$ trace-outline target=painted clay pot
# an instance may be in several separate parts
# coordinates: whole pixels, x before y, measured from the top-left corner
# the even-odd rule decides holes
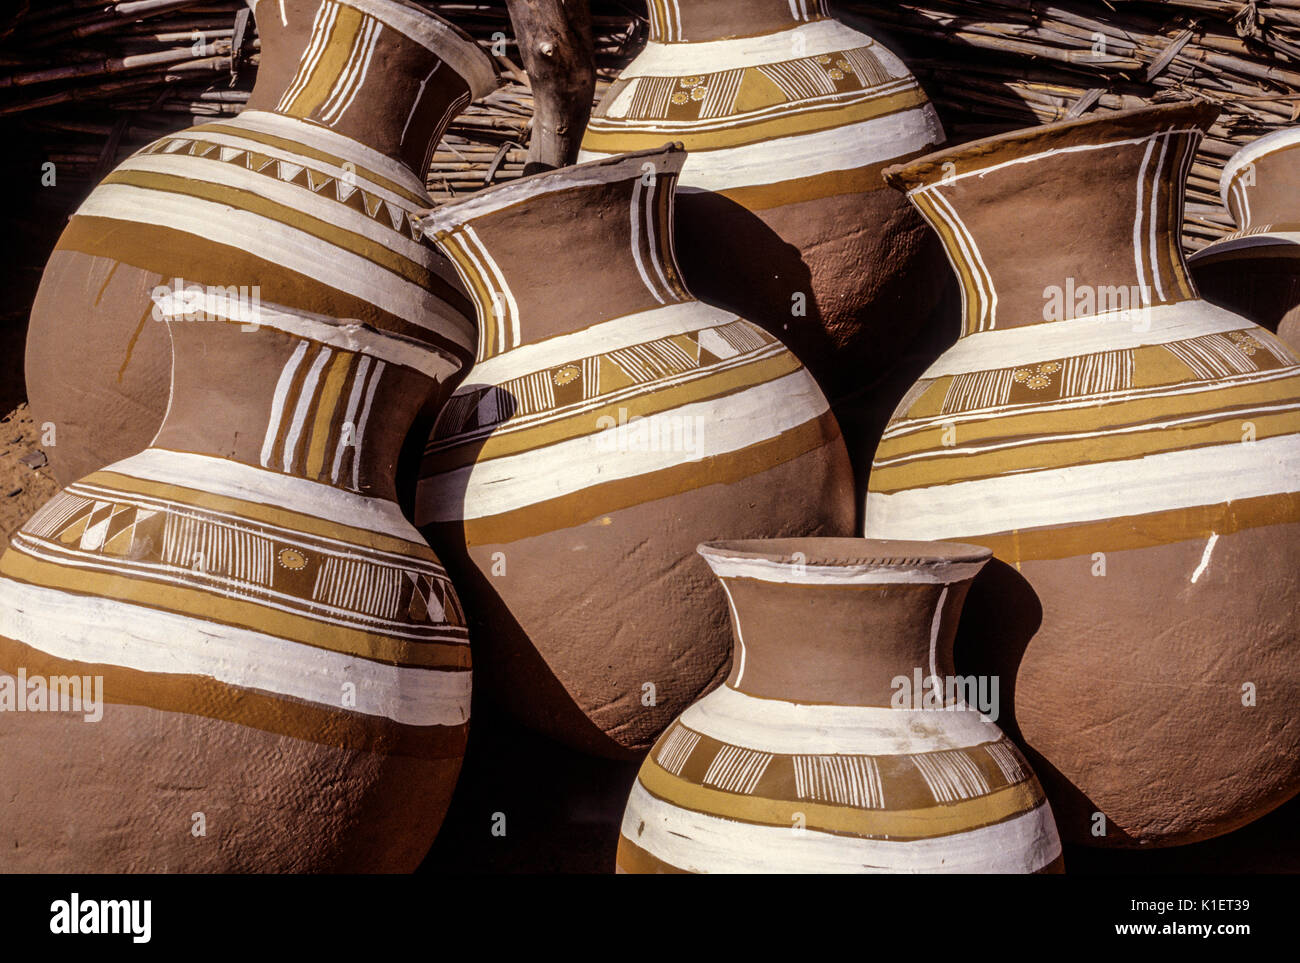
[[[463,757],[469,711],[470,661],[464,615],[443,568],[395,503],[393,473],[398,450],[416,412],[439,383],[460,373],[460,362],[431,335],[426,338],[276,307],[196,298],[168,321],[177,357],[170,408],[152,447],[67,486],[16,532],[0,565],[0,698],[22,699],[27,710],[0,715],[0,766],[6,785],[0,808],[0,868],[7,872],[218,872],[413,871],[427,851],[446,811]],[[37,694],[72,685],[76,679],[82,703]],[[93,688],[100,707],[77,712]]]
[[[996,707],[996,692],[971,679],[959,683],[951,666],[951,649],[962,604],[972,579],[992,554],[971,545],[834,539],[723,541],[698,547],[728,594],[737,651],[727,683],[687,709],[660,739],[638,773],[623,819],[616,864],[620,872],[1017,873],[1060,871],[1061,845],[1044,792],[1021,754],[976,703]]]
[[[1199,298],[1179,245],[1186,172],[1217,108],[1184,103],[1065,122],[982,140],[886,172],[942,235],[966,294],[965,335],[921,379],[899,407],[875,456],[864,529],[869,537],[950,538],[989,546],[997,557],[978,578],[967,605],[956,653],[959,670],[1001,675],[1009,695],[1008,730],[1026,748],[1051,797],[1063,837],[1102,846],[1157,846],[1192,842],[1229,831],[1273,809],[1300,789],[1300,728],[1293,723],[1300,692],[1295,615],[1300,593],[1300,369],[1291,350],[1263,328]]]
[[[528,725],[585,751],[618,757],[647,749],[672,718],[725,676],[730,655],[723,594],[688,563],[697,541],[735,531],[743,535],[844,534],[855,524],[851,468],[836,423],[812,377],[777,339],[744,319],[694,300],[680,277],[672,245],[672,192],[686,152],[671,146],[531,176],[441,207],[425,220],[425,230],[456,263],[479,303],[479,359],[439,420],[421,470],[415,518],[462,589],[487,687]]]
[[[446,349],[469,361],[473,352],[472,308],[451,267],[417,235],[410,214],[431,204],[422,179],[430,153],[451,117],[494,85],[490,60],[457,28],[405,0],[287,0],[256,4],[262,61],[246,111],[162,138],[127,159],[95,189],[71,219],[48,263],[31,314],[25,365],[32,409],[38,423],[54,423],[56,444],[47,447],[53,472],[65,484],[145,448],[158,430],[167,404],[171,356],[164,325],[151,321],[155,288],[197,285],[257,293],[263,301],[313,313],[347,317],[422,338],[432,331]]]
[[[884,167],[937,149],[945,140],[937,114],[908,68],[877,40],[831,17],[823,0],[649,0],[650,39],[645,48],[612,85],[588,124],[580,160],[657,146],[669,140],[681,141],[690,153],[680,178],[677,228],[684,279],[696,296],[739,313],[777,335],[808,366],[829,398],[862,476],[890,410],[918,372],[951,342],[929,343],[946,333],[928,322],[945,290],[941,249],[914,211],[881,181]],[[890,377],[914,349],[926,356],[893,388]]]
[[[1300,127],[1273,132],[1242,149],[1226,164],[1221,181],[1221,197],[1239,227],[1237,232],[1197,252],[1189,260],[1194,279],[1207,300],[1247,316],[1276,333],[1294,349],[1300,351]]]

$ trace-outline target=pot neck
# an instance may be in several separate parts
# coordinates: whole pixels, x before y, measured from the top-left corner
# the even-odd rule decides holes
[[[780,555],[738,552],[707,545],[699,549],[722,584],[728,598],[735,646],[732,670],[726,685],[750,695],[799,703],[890,707],[902,677],[909,687],[935,676],[943,681],[953,677],[952,648],[960,611],[971,582],[989,556],[988,550],[970,546],[843,539],[789,539],[767,543],[782,546]],[[760,546],[757,542],[730,545]]]
[[[259,469],[389,501],[396,499],[394,478],[399,451],[419,411],[438,387],[458,376],[462,363],[429,345],[356,323],[259,303],[257,289],[191,290],[186,297],[168,293],[156,299],[155,319],[167,323],[174,351],[170,405],[152,447],[217,457]]]
[[[257,78],[247,109],[267,111],[336,132],[398,161],[423,179],[433,149],[453,117],[474,98],[486,94],[494,84],[491,63],[469,38],[449,23],[404,0],[248,0],[256,13],[262,52]]]
[[[651,42],[665,43],[700,42],[765,35],[829,17],[827,0],[647,0]]]
[[[1300,225],[1300,130],[1295,128],[1275,132],[1249,145],[1232,158],[1226,166],[1221,183],[1222,198],[1240,231],[1262,230],[1281,225]]]
[[[1196,105],[1131,112],[1033,129],[944,151],[887,172],[887,180],[902,189],[940,237],[963,290],[963,335],[1100,316],[1139,314],[1198,297],[1181,246],[1185,182],[1201,138],[1217,110]]]
[[[528,177],[439,208],[423,221],[423,230],[452,261],[476,303],[479,328],[478,362],[484,361],[520,347],[644,311],[667,308],[694,300],[683,282],[672,243],[674,194],[685,151],[675,147],[624,155]]]

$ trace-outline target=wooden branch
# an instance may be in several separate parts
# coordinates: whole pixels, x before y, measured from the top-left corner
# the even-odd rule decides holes
[[[525,174],[548,170],[574,163],[591,109],[595,85],[595,67],[591,17],[587,0],[508,0],[508,7],[534,98],[535,113]]]

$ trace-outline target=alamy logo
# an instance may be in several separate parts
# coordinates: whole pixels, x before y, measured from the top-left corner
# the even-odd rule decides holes
[[[197,284],[187,284],[181,277],[173,278],[171,285],[159,285],[152,289],[150,297],[154,304],[151,314],[154,321],[201,321],[237,318],[245,322],[240,326],[244,330],[258,330],[260,323],[261,300],[259,285],[204,286]]]
[[[673,415],[634,416],[625,408],[618,408],[618,418],[607,414],[597,419],[596,448],[602,452],[671,452],[703,457],[704,418],[700,416],[689,417]]]
[[[54,676],[28,675],[25,668],[20,668],[16,677],[0,673],[0,712],[57,712],[82,713],[86,722],[98,722],[103,716],[103,697],[104,681],[102,676]]]
[[[89,934],[130,934],[134,943],[148,943],[151,938],[151,900],[82,900],[75,891],[68,900],[56,900],[51,905],[50,931],[55,934],[66,935]]]
[[[933,675],[926,675],[920,667],[914,668],[912,676],[896,676],[891,681],[891,708],[899,709],[941,711],[962,711],[976,709],[985,716],[987,722],[995,722],[999,714],[998,702],[999,676],[949,676],[941,678]]]
[[[1097,286],[1077,283],[1074,277],[1066,278],[1065,285],[1048,285],[1043,292],[1044,303],[1043,321],[1059,321],[1118,314],[1125,320],[1132,323],[1136,331],[1148,331],[1151,323],[1150,308],[1152,301],[1151,287],[1144,285],[1127,285]]]

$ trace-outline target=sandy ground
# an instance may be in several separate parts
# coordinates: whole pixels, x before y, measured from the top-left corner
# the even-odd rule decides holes
[[[0,533],[3,537],[1,544],[56,492],[58,487],[47,466],[35,470],[19,462],[22,457],[41,450],[39,430],[32,417],[28,406],[25,402],[0,419]]]

